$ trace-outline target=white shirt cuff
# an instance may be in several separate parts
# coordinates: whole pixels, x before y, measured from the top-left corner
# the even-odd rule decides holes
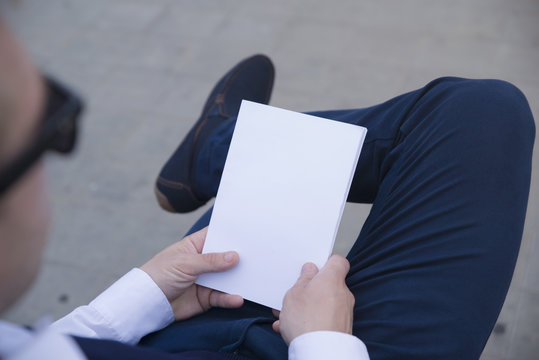
[[[361,360],[369,360],[368,352],[364,343],[355,336],[340,332],[328,331],[316,331],[303,334],[297,337],[290,343],[289,350],[289,360],[302,360],[307,359],[311,360],[320,359],[337,359],[344,360],[348,359]]]
[[[52,325],[56,329],[67,334],[85,337],[91,337],[121,341],[125,343],[135,344],[145,335],[163,328],[174,321],[174,315],[171,307],[165,295],[148,274],[138,268],[134,268],[102,293],[87,306],[81,306]]]

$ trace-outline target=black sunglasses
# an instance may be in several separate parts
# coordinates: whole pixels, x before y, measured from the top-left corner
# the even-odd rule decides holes
[[[0,196],[2,196],[47,150],[52,150],[64,154],[70,153],[73,149],[77,138],[78,120],[83,110],[83,104],[81,99],[71,91],[57,81],[50,77],[44,76],[44,80],[47,96],[46,106],[41,119],[38,131],[33,140],[19,155],[0,169]]]

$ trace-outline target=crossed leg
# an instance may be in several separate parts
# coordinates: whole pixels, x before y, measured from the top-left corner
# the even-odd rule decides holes
[[[354,178],[348,200],[354,202],[374,203],[371,212],[348,256],[352,266],[346,282],[356,297],[354,332],[367,346],[372,359],[478,359],[505,299],[518,253],[526,210],[531,170],[531,157],[535,131],[533,119],[525,98],[514,86],[501,81],[441,78],[416,91],[405,94],[379,105],[364,109],[318,112],[314,115],[364,126],[369,130]],[[218,128],[200,152],[196,177],[207,193],[216,194],[234,126],[235,119],[229,119]],[[189,232],[200,229],[208,224],[211,212],[207,212]]]
[[[532,116],[524,96],[511,85],[498,81],[478,81],[447,78],[434,81],[421,90],[407,94],[382,105],[357,114],[358,125],[373,124],[365,155],[358,167],[350,201],[373,201],[371,212],[348,256],[351,266],[347,282],[356,299],[354,333],[365,342],[373,359],[475,359],[479,358],[505,299],[519,250],[529,190],[532,150],[535,130]]]

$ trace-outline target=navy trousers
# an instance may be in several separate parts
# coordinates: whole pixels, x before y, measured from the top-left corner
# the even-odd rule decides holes
[[[495,80],[471,80],[455,78],[441,78],[416,91],[405,94],[379,105],[363,109],[316,112],[312,114],[338,121],[365,126],[368,132],[347,201],[373,204],[370,214],[348,256],[351,266],[346,282],[356,298],[353,333],[366,344],[372,359],[478,359],[500,312],[511,280],[520,245],[528,198],[535,127],[531,112],[523,94],[511,84]],[[218,351],[235,351],[248,357],[267,358],[286,358],[286,345],[270,328],[272,317],[269,309],[248,302],[243,308],[235,310],[215,309],[183,323],[177,323],[142,340],[142,344],[171,351],[189,350],[193,347]],[[228,119],[208,140],[198,159],[196,179],[201,191],[215,196],[236,119]],[[199,220],[191,232],[207,226],[211,211]]]

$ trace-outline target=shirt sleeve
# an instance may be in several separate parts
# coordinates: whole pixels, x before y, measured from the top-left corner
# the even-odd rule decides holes
[[[79,307],[72,312],[51,325],[55,329],[60,332],[71,335],[120,341],[125,343],[134,344],[147,334],[163,328],[174,321],[174,315],[171,307],[165,295],[148,274],[138,268],[134,268],[108,288],[88,305]]]
[[[345,360],[349,359],[360,360],[370,360],[367,349],[363,342],[355,336],[339,332],[329,331],[316,331],[303,334],[297,337],[290,343],[289,350],[289,360],[301,360],[336,359]]]

